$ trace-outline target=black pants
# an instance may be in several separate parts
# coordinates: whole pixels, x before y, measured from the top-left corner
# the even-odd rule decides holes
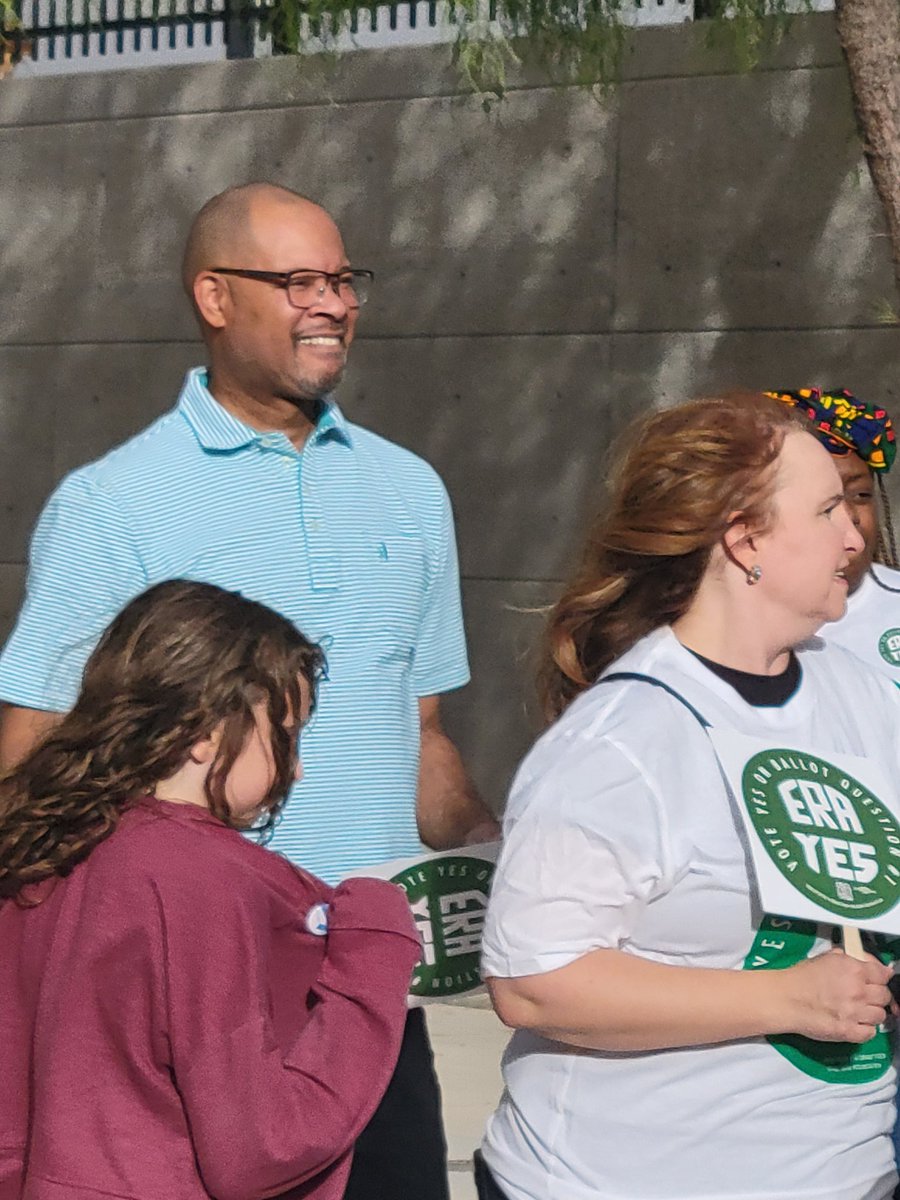
[[[473,1157],[474,1163],[474,1174],[478,1200],[507,1200],[506,1196],[501,1191],[488,1168],[480,1152],[476,1150]]]
[[[441,1117],[440,1094],[423,1009],[414,1009],[409,1012],[397,1067],[380,1105],[356,1144],[345,1200],[449,1200],[446,1145]]]

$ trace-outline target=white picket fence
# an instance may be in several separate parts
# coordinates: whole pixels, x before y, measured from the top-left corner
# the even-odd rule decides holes
[[[16,68],[16,76],[44,75],[223,60],[227,57],[223,14],[225,0],[197,0],[189,7],[191,0],[163,0],[158,9],[165,14],[196,14],[193,21],[150,28],[43,36],[34,39],[34,58],[24,59]],[[451,43],[458,32],[445,2],[419,1],[359,10],[352,31],[346,28],[328,42],[336,50],[366,49]],[[81,25],[102,20],[110,25],[150,14],[150,0],[23,0],[21,18],[26,29]],[[693,18],[693,0],[632,0],[631,20],[638,25],[672,24]],[[260,38],[253,49],[257,57],[272,54],[270,40]]]
[[[103,32],[60,34],[35,38],[33,57],[23,59],[15,69],[16,76],[48,75],[224,60],[228,55],[223,14],[226,0],[157,0],[157,11],[167,15],[180,14],[193,19],[178,23]],[[339,51],[451,43],[458,33],[446,2],[419,1],[359,9],[353,30],[345,29],[329,42]],[[118,21],[146,17],[153,11],[153,0],[22,0],[22,20],[26,30],[65,26],[77,28],[93,21],[114,26]],[[693,19],[693,0],[631,0],[626,19],[635,26],[670,25]],[[264,57],[273,53],[269,39],[258,38],[252,49],[255,56]],[[833,0],[812,0],[813,9],[833,9]],[[797,0],[798,9],[806,8],[806,0]]]

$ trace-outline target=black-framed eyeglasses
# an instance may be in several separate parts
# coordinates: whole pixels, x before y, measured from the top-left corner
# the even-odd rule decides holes
[[[217,267],[212,269],[214,273],[241,277],[270,283],[285,290],[290,305],[298,309],[306,309],[323,299],[329,286],[348,308],[357,308],[366,303],[374,276],[373,271],[362,269],[348,269],[334,273],[304,269],[298,269],[288,272],[276,272],[260,270]]]

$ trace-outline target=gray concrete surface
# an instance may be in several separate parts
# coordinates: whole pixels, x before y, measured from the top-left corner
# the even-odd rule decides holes
[[[475,1200],[475,1189],[471,1174],[471,1155],[480,1142],[487,1119],[495,1107],[502,1091],[500,1059],[511,1034],[489,1009],[440,1004],[428,1006],[427,1017],[442,1094],[450,1167],[451,1200]]]
[[[456,507],[474,683],[448,702],[449,722],[490,802],[500,805],[512,768],[535,730],[528,656],[545,605],[573,562],[586,519],[602,489],[608,444],[629,415],[649,405],[723,387],[832,383],[900,408],[900,330],[879,325],[878,310],[893,297],[885,230],[861,156],[831,14],[802,17],[754,75],[739,75],[722,51],[708,52],[698,26],[638,32],[620,90],[602,102],[583,90],[555,87],[529,67],[511,73],[507,99],[487,113],[460,86],[444,47],[351,53],[336,61],[287,58],[51,79],[6,79],[0,89],[0,157],[17,168],[0,175],[0,311],[0,635],[15,610],[29,530],[48,491],[63,472],[103,452],[172,403],[184,370],[201,356],[177,279],[180,246],[189,217],[206,198],[228,184],[265,176],[315,195],[339,217],[354,261],[375,268],[379,279],[339,398],[348,414],[428,457],[445,477]]]

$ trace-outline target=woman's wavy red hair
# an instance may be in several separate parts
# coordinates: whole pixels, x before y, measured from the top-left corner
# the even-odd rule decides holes
[[[805,421],[786,405],[755,392],[736,392],[686,402],[645,416],[628,427],[616,454],[608,501],[592,526],[580,565],[550,614],[543,641],[538,685],[547,719],[555,720],[575,697],[591,685],[607,667],[646,634],[677,619],[686,611],[706,570],[713,547],[720,541],[735,513],[762,529],[770,517],[776,462],[788,431],[804,429]]]

